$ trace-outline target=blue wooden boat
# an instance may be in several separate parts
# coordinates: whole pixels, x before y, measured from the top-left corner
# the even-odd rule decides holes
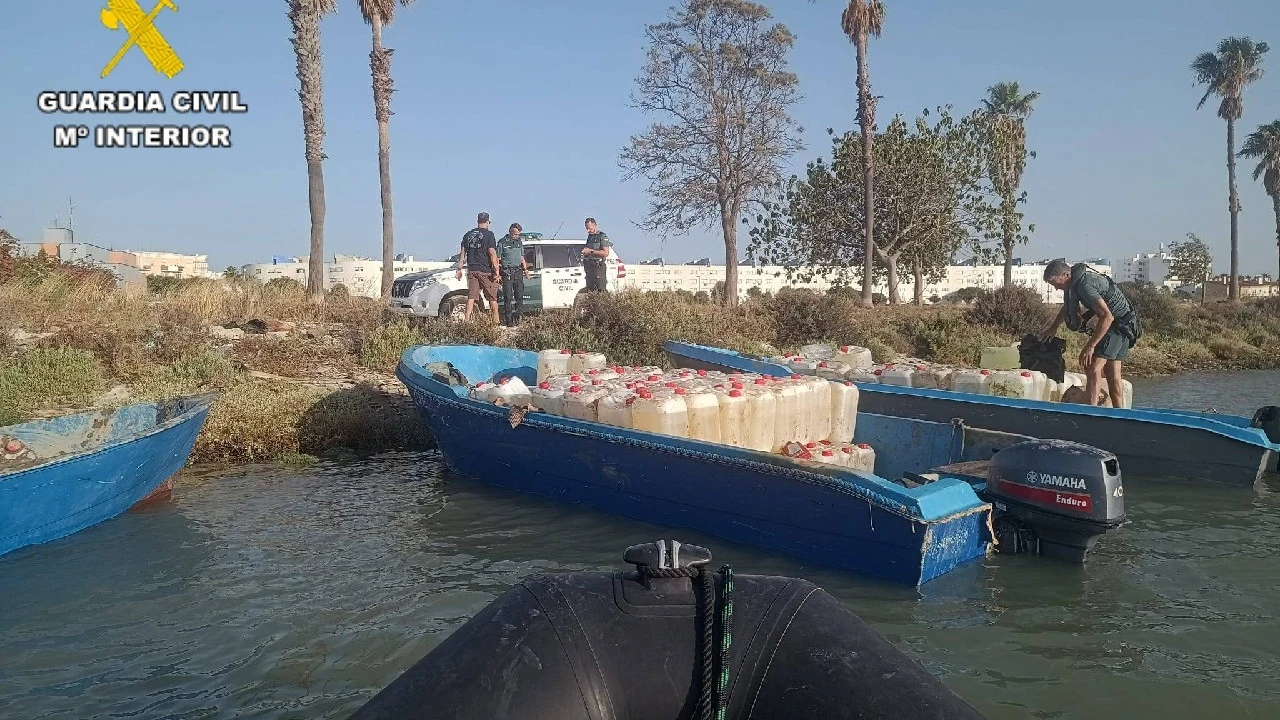
[[[1150,408],[1119,409],[1067,403],[1055,403],[858,382],[860,408],[870,413],[942,422],[957,418],[974,427],[1084,443],[1116,454],[1127,475],[1253,487],[1266,473],[1275,473],[1280,462],[1280,445],[1254,419],[1233,415]],[[791,369],[724,349],[670,340],[663,347],[674,365],[698,369],[734,370],[775,375],[791,374]]]
[[[404,352],[397,370],[452,470],[490,483],[645,521],[692,529],[742,543],[781,551],[811,562],[912,585],[922,584],[984,554],[990,549],[992,506],[978,497],[984,479],[943,476],[918,486],[886,480],[958,463],[989,460],[995,451],[1028,439],[1025,435],[977,430],[961,423],[921,421],[859,412],[855,439],[877,448],[876,475],[815,463],[799,463],[785,456],[656,434],[537,412],[524,413],[467,397],[469,385],[515,375],[531,386],[536,378],[536,353],[488,346],[413,346]]]
[[[171,488],[171,479],[186,463],[215,396],[209,394],[79,413],[0,428],[0,438],[15,438],[30,450],[13,459],[0,461],[0,556],[23,546],[55,540],[111,518],[136,505],[160,496]]]

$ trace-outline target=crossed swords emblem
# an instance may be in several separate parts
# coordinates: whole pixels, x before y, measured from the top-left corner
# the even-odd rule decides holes
[[[176,12],[179,8],[170,0],[160,0],[149,13],[145,13],[136,0],[107,0],[107,7],[100,11],[101,21],[106,28],[114,30],[123,26],[130,37],[103,70],[101,77],[106,78],[131,47],[136,44],[156,70],[171,79],[184,69],[184,64],[153,23],[162,9],[167,8]]]

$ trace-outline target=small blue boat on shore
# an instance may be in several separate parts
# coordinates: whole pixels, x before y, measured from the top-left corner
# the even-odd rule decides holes
[[[25,546],[58,539],[116,516],[134,506],[166,494],[172,488],[172,476],[185,465],[215,397],[211,394],[78,413],[0,428],[0,451],[6,452],[0,462],[0,556]]]
[[[1115,454],[1129,476],[1227,484],[1252,488],[1268,473],[1276,473],[1280,462],[1280,410],[1273,406],[1261,407],[1253,418],[1223,414],[1140,407],[1125,409],[1020,399],[858,382],[861,408],[873,413],[940,422],[961,419],[969,426],[1087,444]],[[663,347],[672,362],[683,368],[790,375],[791,369],[725,349],[669,340]]]
[[[985,554],[991,547],[992,505],[979,497],[982,479],[942,475],[920,485],[886,480],[962,462],[987,461],[1000,449],[1029,439],[1024,435],[978,431],[961,423],[934,423],[859,412],[855,439],[877,448],[875,476],[836,466],[797,462],[785,456],[501,406],[468,397],[469,385],[515,375],[530,386],[536,381],[536,353],[485,346],[414,346],[405,351],[397,369],[451,470],[486,482],[641,520],[696,530],[737,542],[776,550],[819,564],[912,585],[924,583]]]

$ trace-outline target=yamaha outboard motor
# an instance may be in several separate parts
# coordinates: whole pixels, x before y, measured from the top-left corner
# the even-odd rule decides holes
[[[983,720],[983,716],[831,596],[807,581],[792,578],[733,574],[727,566],[716,572],[706,569],[712,557],[707,549],[670,540],[629,547],[624,559],[637,567],[630,573],[584,572],[544,574],[527,579],[505,592],[359,709],[351,720],[427,719],[476,720],[696,720],[715,718],[911,720]]]
[[[995,528],[999,548],[1006,552],[1030,552],[1074,562],[1083,562],[1100,536],[1122,524],[1125,519],[1122,485],[1118,461],[1114,454],[1088,445],[1058,440],[1033,440],[1015,444],[996,453],[990,462],[985,495],[997,510]]]

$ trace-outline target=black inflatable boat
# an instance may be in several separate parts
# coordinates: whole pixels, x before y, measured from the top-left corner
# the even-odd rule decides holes
[[[465,720],[700,720],[704,718],[974,720],[983,716],[819,587],[795,578],[733,574],[728,566],[709,572],[710,551],[670,540],[628,547],[624,559],[637,569],[628,573],[554,573],[528,578],[499,597],[352,715],[352,720],[431,718]]]

